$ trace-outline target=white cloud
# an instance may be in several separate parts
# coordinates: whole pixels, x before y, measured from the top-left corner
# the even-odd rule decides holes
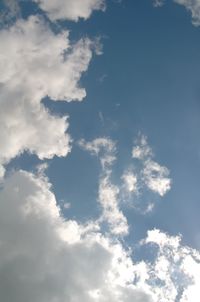
[[[200,0],[172,0],[176,3],[185,7],[187,11],[189,11],[192,17],[192,21],[193,25],[198,26],[200,26]],[[155,7],[159,7],[163,5],[166,2],[163,0],[153,0],[153,4]]]
[[[132,152],[132,157],[136,159],[143,160],[146,158],[152,157],[153,154],[152,151],[147,142],[147,140],[146,136],[142,135],[139,138],[138,142],[137,140],[137,145],[133,147]]]
[[[133,171],[128,170],[127,171],[126,170],[122,176],[122,179],[124,183],[125,189],[128,192],[132,194],[133,193],[137,193],[138,188],[137,183],[137,175],[132,172]]]
[[[153,0],[153,5],[156,7],[160,7],[164,4],[164,0]]]
[[[154,252],[154,259],[147,262],[142,261],[134,263],[129,251],[125,250],[118,240],[107,237],[101,233],[99,224],[93,220],[85,225],[80,225],[74,220],[67,220],[62,217],[54,195],[51,191],[51,186],[47,178],[22,171],[18,171],[4,179],[0,193],[0,299],[5,302],[13,301],[18,302],[60,302],[64,301],[87,302],[116,302],[120,301],[127,302],[180,302],[197,301],[198,291],[200,284],[200,253],[188,247],[182,246],[180,236],[172,237],[158,230],[149,231],[147,237],[141,244],[148,244],[148,249]]]
[[[181,245],[181,236],[176,236],[174,237],[155,229],[156,230],[149,231],[145,243],[150,244],[149,248],[155,246],[158,248],[154,260],[151,265],[151,272],[149,276],[153,279],[148,281],[151,285],[151,289],[155,296],[154,296],[156,301],[170,302],[174,301],[179,302],[198,301],[198,294],[197,289],[200,285],[200,276],[199,272],[200,264],[200,255],[197,251],[186,246]],[[152,286],[153,280],[157,282],[157,286]]]
[[[94,10],[104,10],[105,8],[105,1],[103,0],[56,0],[58,1],[50,0],[32,0],[39,4],[40,8],[45,11],[51,20],[54,21],[63,19],[67,19],[75,21],[78,21],[79,18],[88,19],[91,15]]]
[[[83,139],[79,141],[79,146],[90,153],[99,157],[101,163],[102,171],[99,182],[99,188],[98,199],[100,204],[102,208],[102,215],[99,221],[107,223],[109,227],[109,231],[113,234],[118,235],[126,235],[128,232],[128,225],[127,220],[123,213],[119,208],[120,200],[119,194],[120,192],[120,188],[112,183],[111,179],[112,169],[111,170],[112,165],[116,159],[116,144],[110,139],[105,137],[101,137],[89,142],[87,142]]]
[[[1,3],[2,6],[0,14],[0,23],[4,24],[4,22],[9,22],[15,19],[20,16],[20,8],[19,3],[15,0],[2,0]]]
[[[0,75],[1,90],[0,93],[1,102],[0,123],[0,163],[2,164],[7,162],[25,150],[37,154],[39,158],[51,158],[55,155],[64,156],[71,150],[70,138],[66,131],[68,127],[68,122],[66,117],[61,117],[53,115],[47,110],[41,102],[44,97],[48,96],[55,101],[60,100],[69,101],[76,100],[80,101],[85,97],[86,93],[84,89],[79,86],[79,81],[83,72],[87,70],[92,54],[92,44],[89,39],[81,40],[71,46],[69,39],[69,33],[66,31],[56,34],[47,25],[43,19],[33,16],[26,20],[19,20],[11,27],[0,30],[0,66],[3,71]]]
[[[124,235],[128,234],[128,223],[126,218],[123,213],[119,208],[119,194],[120,190],[117,186],[112,184],[110,179],[108,175],[104,175],[100,180],[99,189],[99,201],[102,207],[103,211],[102,217],[108,224],[110,228],[110,232],[116,235]]]
[[[171,181],[169,177],[169,170],[165,167],[160,165],[156,162],[152,160],[146,160],[144,164],[144,168],[142,172],[144,181],[148,188],[154,192],[158,193],[161,196],[163,196],[170,190],[171,186]]]
[[[61,215],[54,196],[50,189],[50,185],[47,179],[22,171],[18,171],[4,180],[3,187],[0,193],[0,281],[0,299],[5,302],[11,301],[20,302],[55,302],[71,301],[80,302],[98,301],[103,302],[117,302],[121,300],[125,302],[138,301],[151,301],[146,289],[132,284],[135,275],[134,266],[128,254],[123,248],[119,242],[113,242],[100,233],[95,223],[91,223],[86,226],[80,225],[75,221],[64,219]]]
[[[79,146],[85,150],[90,152],[93,155],[95,155],[99,157],[101,162],[102,168],[103,170],[107,170],[113,163],[116,159],[116,146],[114,142],[110,139],[105,137],[101,137],[99,138],[92,140],[94,141],[87,142],[83,139],[80,140],[78,144],[79,144]]]
[[[132,153],[132,157],[141,161],[143,167],[141,171],[141,175],[143,183],[152,191],[160,195],[161,196],[163,196],[170,190],[171,186],[171,180],[169,177],[169,171],[165,166],[161,166],[160,164],[153,160],[154,155],[152,150],[150,147],[147,142],[147,138],[145,136],[141,136],[138,141],[136,146],[133,147]]]
[[[200,0],[174,0],[175,3],[182,5],[191,13],[192,17],[192,22],[195,26],[199,26],[200,24]]]

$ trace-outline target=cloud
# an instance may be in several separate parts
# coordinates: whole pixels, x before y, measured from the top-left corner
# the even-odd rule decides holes
[[[175,3],[182,5],[191,13],[192,17],[192,21],[193,25],[198,26],[200,25],[200,1],[198,0],[174,0]]]
[[[124,181],[125,189],[128,192],[132,194],[135,193],[137,193],[138,189],[137,184],[137,175],[132,172],[132,171],[129,170],[125,172],[124,173],[122,176],[122,180]]]
[[[161,166],[160,164],[153,160],[154,155],[152,150],[149,146],[147,142],[147,140],[145,136],[140,136],[139,140],[137,145],[133,147],[132,153],[132,157],[141,161],[143,166],[141,173],[142,180],[145,185],[152,191],[160,195],[161,196],[163,196],[170,190],[171,186],[171,180],[169,177],[169,171],[165,166]]]
[[[103,0],[75,0],[77,1],[71,0],[56,0],[58,1],[50,0],[32,0],[37,3],[43,11],[47,14],[49,18],[53,21],[64,19],[72,20],[77,22],[79,18],[88,19],[91,15],[94,10],[104,10],[105,8],[105,1]]]
[[[119,208],[120,199],[119,196],[120,190],[117,186],[112,184],[109,175],[105,175],[100,178],[99,191],[99,201],[101,205],[103,210],[103,214],[101,218],[102,219],[107,222],[110,228],[110,232],[113,234],[118,235],[127,235],[128,233],[128,223],[126,218],[123,213]]]
[[[110,139],[105,137],[101,137],[93,140],[94,141],[87,142],[83,139],[81,139],[78,143],[81,148],[89,152],[93,155],[99,156],[103,171],[104,170],[105,170],[111,166],[116,159],[116,146],[114,142]]]
[[[182,302],[197,301],[197,289],[200,285],[200,276],[199,272],[200,266],[200,256],[199,252],[189,247],[181,245],[181,236],[171,236],[156,229],[154,230],[148,231],[148,235],[144,242],[149,245],[149,248],[157,247],[157,252],[155,253],[155,257],[150,266],[152,280],[150,280],[149,284],[156,280],[158,286],[152,286],[151,289],[155,296],[155,300],[158,301],[169,302],[174,301]]]
[[[153,3],[154,7],[160,7],[164,4],[164,0],[153,0]]]
[[[3,26],[4,23],[8,23],[14,21],[18,16],[19,18],[21,11],[20,13],[20,8],[19,3],[15,0],[2,0],[1,6],[0,19],[0,24]]]
[[[160,165],[156,162],[152,160],[146,160],[144,164],[144,168],[142,172],[144,181],[148,188],[152,191],[159,194],[161,196],[163,196],[170,190],[171,186],[171,181],[169,177],[169,170],[165,167]]]
[[[89,142],[87,142],[83,139],[79,141],[79,146],[90,153],[99,157],[101,164],[102,170],[99,181],[99,187],[98,200],[102,208],[103,213],[100,219],[101,222],[105,222],[109,225],[109,230],[112,234],[119,235],[126,235],[128,232],[128,223],[126,218],[121,210],[119,206],[120,202],[120,188],[112,183],[111,179],[112,171],[112,165],[116,159],[116,144],[110,139],[105,137],[101,137]]]
[[[121,299],[125,302],[136,301],[151,301],[145,289],[139,288],[132,284],[134,277],[133,264],[129,255],[118,241],[115,242],[101,234],[95,222],[91,222],[86,225],[81,225],[73,220],[65,220],[62,216],[54,195],[51,191],[51,186],[47,178],[19,170],[5,179],[0,194],[0,240],[1,244],[0,263],[0,296],[2,301],[31,302],[42,302],[82,301],[117,302]]]
[[[187,11],[189,11],[192,17],[192,22],[194,26],[200,26],[200,0],[173,0],[175,3],[181,5],[185,7]],[[163,5],[166,2],[163,0],[153,0],[153,4],[155,7],[159,7]]]
[[[141,248],[148,246],[149,253],[153,258],[146,261],[133,262],[130,250],[126,250],[120,242],[114,237],[107,236],[103,234],[97,221],[90,221],[83,225],[74,220],[70,220],[63,217],[51,189],[51,185],[46,177],[40,174],[36,175],[23,171],[17,171],[4,179],[0,193],[0,240],[1,244],[0,263],[0,296],[2,301],[7,302],[13,301],[20,302],[55,302],[69,301],[82,302],[116,302],[120,301],[127,302],[135,301],[140,302],[175,302],[197,301],[197,295],[200,284],[200,254],[195,250],[181,244],[180,236],[173,237],[158,230],[149,231],[146,238],[141,243]]]
[[[88,39],[81,39],[76,44],[71,44],[69,38],[69,33],[66,31],[56,34],[51,30],[44,20],[36,16],[32,16],[25,20],[19,20],[11,27],[0,30],[0,64],[2,72],[0,76],[1,89],[0,93],[1,101],[0,124],[0,163],[3,164],[8,162],[13,158],[25,150],[37,154],[40,159],[47,158],[51,158],[55,155],[60,156],[65,156],[71,149],[70,143],[71,139],[66,132],[68,127],[68,121],[67,117],[62,117],[51,114],[42,103],[42,99],[47,96],[55,101],[60,100],[69,102],[75,100],[81,101],[85,97],[86,93],[84,89],[79,86],[79,81],[82,73],[86,71],[92,56],[92,42]]]
[[[147,138],[143,135],[142,134],[139,138],[138,145],[134,146],[132,150],[132,157],[140,160],[144,160],[145,158],[152,157],[153,155],[152,150],[148,144],[147,142]]]

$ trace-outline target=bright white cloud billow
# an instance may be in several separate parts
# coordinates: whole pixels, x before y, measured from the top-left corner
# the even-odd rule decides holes
[[[114,238],[107,237],[102,234],[97,221],[89,222],[85,225],[80,225],[74,220],[68,220],[63,218],[58,207],[48,179],[41,174],[37,175],[22,171],[18,171],[4,179],[0,193],[0,236],[1,240],[0,267],[0,296],[2,301],[7,302],[13,301],[20,302],[61,302],[65,301],[78,302],[130,302],[134,301],[141,302],[182,302],[191,301],[191,297],[195,297],[192,301],[196,302],[196,294],[200,284],[199,268],[200,264],[200,256],[198,252],[190,248],[182,246],[180,237],[172,237],[157,230],[149,231],[147,238],[140,243],[147,246],[154,251],[154,258],[148,263],[143,261],[134,263],[129,251],[125,250],[120,242]]]
[[[0,232],[1,244],[0,267],[0,296],[2,301],[31,302],[53,302],[74,301],[79,302],[98,301],[117,302],[122,299],[126,302],[130,302],[134,297],[136,301],[150,301],[145,289],[141,290],[132,284],[134,277],[134,271],[132,262],[128,255],[119,242],[114,243],[97,231],[98,227],[93,223],[87,226],[79,225],[76,221],[64,220],[61,215],[54,196],[50,189],[50,185],[44,177],[31,174],[23,171],[19,171],[12,175],[4,181],[3,188],[0,193]]]
[[[79,86],[79,81],[83,72],[87,70],[92,54],[91,48],[92,44],[89,39],[81,40],[71,46],[69,39],[69,33],[66,31],[55,34],[41,18],[35,16],[25,20],[19,20],[11,27],[0,30],[0,66],[3,71],[0,76],[1,87],[0,94],[1,101],[0,124],[0,163],[2,164],[7,162],[25,150],[35,153],[41,158],[50,158],[55,155],[64,156],[70,151],[70,139],[66,131],[68,127],[68,122],[66,117],[62,117],[51,115],[41,102],[43,98],[47,96],[54,100],[62,100],[69,101],[76,100],[80,101],[85,97],[86,93],[84,89]]]
[[[49,17],[52,21],[63,19],[67,19],[75,21],[78,21],[79,18],[88,19],[94,10],[103,10],[105,7],[105,1],[103,0],[56,0],[58,1],[50,0],[32,0],[37,3],[40,7]]]

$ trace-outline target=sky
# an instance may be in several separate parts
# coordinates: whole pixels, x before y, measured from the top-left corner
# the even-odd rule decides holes
[[[0,100],[1,104],[0,117],[0,300],[4,302],[183,302],[199,302],[200,274],[200,229],[199,216],[200,142],[199,138],[200,120],[200,0],[38,0],[1,0],[0,5]]]

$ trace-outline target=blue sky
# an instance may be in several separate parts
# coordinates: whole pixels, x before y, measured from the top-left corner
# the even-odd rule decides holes
[[[51,103],[54,111],[68,113],[70,117],[70,130],[73,138],[78,140],[83,137],[90,140],[98,136],[108,136],[118,141],[119,159],[114,177],[118,179],[122,170],[130,161],[130,151],[133,141],[139,132],[144,133],[148,138],[156,153],[157,158],[170,169],[173,184],[170,192],[163,199],[157,203],[156,210],[152,217],[137,217],[142,223],[141,227],[159,227],[165,231],[184,234],[184,238],[188,244],[198,246],[195,236],[198,231],[198,215],[199,189],[198,183],[199,175],[199,142],[198,138],[199,120],[199,75],[200,50],[199,29],[194,27],[191,23],[190,17],[183,7],[168,3],[164,7],[155,9],[150,1],[124,1],[123,4],[109,3],[105,13],[97,13],[88,21],[73,25],[73,30],[91,36],[96,34],[103,36],[103,55],[95,57],[82,81],[87,90],[87,96],[83,103],[59,104]],[[79,189],[85,198],[84,207],[87,207],[87,202],[93,202],[95,189],[94,173],[98,173],[98,167],[92,158],[86,158],[75,145],[70,158],[59,159],[57,163],[52,163],[49,171],[55,181],[56,174],[53,169],[59,169],[57,181],[62,177],[67,179],[66,183],[70,183],[70,188],[66,185],[61,199],[70,193],[69,198],[76,201],[78,206],[80,197],[74,186],[79,177]],[[184,223],[188,216],[196,223],[187,225]],[[90,177],[90,181],[82,181],[85,173]],[[58,196],[61,194],[63,186],[59,185]],[[73,162],[80,162],[76,167]],[[74,179],[71,179],[73,170]],[[132,212],[133,218],[136,213]]]
[[[31,302],[81,302],[120,302],[138,301],[145,302],[198,302],[200,249],[199,216],[200,142],[199,138],[200,118],[200,79],[200,2],[186,0],[162,1],[140,0],[105,1],[101,0],[60,0],[55,3],[49,0],[17,1],[12,0],[1,4],[0,51],[0,65],[3,71],[0,77],[2,110],[0,114],[0,165],[1,189],[0,240],[2,244],[2,260],[0,256],[0,278],[4,282],[0,289],[2,301]]]

